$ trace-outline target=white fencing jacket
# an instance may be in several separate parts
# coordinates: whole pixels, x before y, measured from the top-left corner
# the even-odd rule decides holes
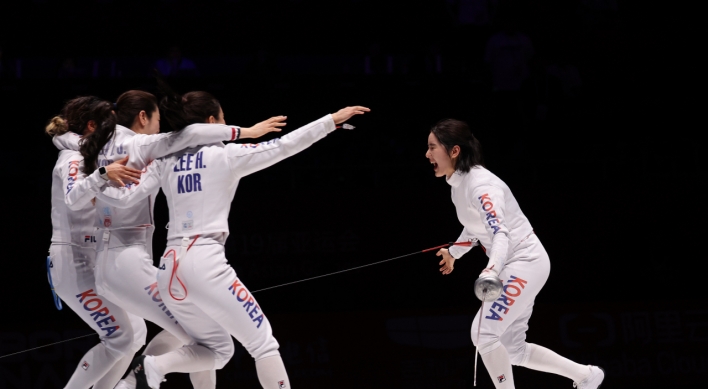
[[[51,240],[52,244],[68,244],[86,247],[95,247],[94,209],[89,199],[81,203],[77,203],[74,210],[70,209],[65,202],[66,195],[73,190],[80,178],[83,158],[79,152],[68,150],[61,150],[52,174],[51,205],[51,218],[53,231]],[[78,140],[79,135],[72,133]]]
[[[97,196],[101,202],[116,207],[128,207],[141,202],[158,188],[161,187],[166,196],[169,208],[169,220],[168,244],[172,244],[183,237],[204,236],[221,236],[213,239],[222,244],[229,234],[228,217],[232,201],[241,178],[270,166],[305,149],[337,128],[330,114],[279,138],[256,144],[227,144],[217,143],[212,145],[189,148],[154,161],[142,176],[140,185],[122,188],[105,187]]]
[[[99,154],[98,166],[106,166],[119,159],[129,156],[129,161],[127,165],[134,168],[143,169],[154,159],[170,154],[188,147],[235,139],[238,132],[234,126],[215,124],[200,124],[189,126],[181,131],[151,135],[137,134],[128,128],[118,125],[114,135]],[[114,230],[136,227],[141,228],[153,225],[153,206],[158,187],[140,202],[136,202],[130,209],[117,209],[97,198],[94,216],[94,224],[99,228]],[[75,188],[65,196],[67,206],[72,209],[79,208],[95,196],[107,183],[97,171],[79,181]],[[55,137],[55,143],[78,150],[78,140],[65,134],[60,137]]]
[[[532,228],[528,220],[522,212],[516,200],[507,185],[495,175],[481,166],[473,167],[467,174],[457,171],[447,180],[452,190],[452,198],[459,221],[464,227],[458,241],[477,241],[483,245],[489,260],[487,268],[494,266],[494,270],[500,272],[516,246],[533,232]],[[453,246],[448,250],[453,257],[458,258],[471,249],[471,247]]]

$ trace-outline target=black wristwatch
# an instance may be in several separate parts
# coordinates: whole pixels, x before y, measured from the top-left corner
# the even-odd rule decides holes
[[[101,166],[98,170],[100,175],[104,180],[108,180],[109,179],[107,173],[107,171],[105,167]]]

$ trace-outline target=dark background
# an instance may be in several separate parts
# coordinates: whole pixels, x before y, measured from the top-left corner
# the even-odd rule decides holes
[[[275,115],[288,115],[288,131],[350,104],[368,105],[373,112],[353,120],[356,131],[339,130],[304,152],[242,180],[232,206],[227,256],[242,280],[254,290],[386,259],[455,240],[461,231],[445,180],[435,178],[425,155],[428,129],[441,118],[465,119],[483,145],[487,167],[509,185],[551,257],[551,277],[537,299],[527,338],[581,363],[598,364],[608,372],[603,388],[703,388],[708,368],[708,318],[698,246],[706,231],[704,124],[692,120],[689,97],[700,89],[689,61],[683,58],[681,22],[675,11],[651,2],[602,0],[521,2],[435,0],[396,2],[357,0],[224,1],[60,1],[37,0],[0,4],[0,102],[4,140],[3,236],[5,265],[0,272],[0,388],[62,388],[84,352],[98,340],[92,336],[12,356],[3,355],[92,333],[69,309],[55,310],[43,268],[50,237],[50,177],[57,153],[42,128],[69,98],[90,93],[112,101],[128,88],[157,92],[151,70],[175,45],[196,67],[165,76],[178,91],[208,90],[220,98],[228,123],[247,126]],[[457,262],[453,274],[441,277],[434,254],[422,254],[355,271],[255,294],[271,321],[293,385],[298,388],[471,388],[474,351],[468,332],[478,304],[471,286],[488,259],[477,247]],[[514,60],[509,73],[484,59],[486,50],[519,51],[519,46],[490,47],[490,37],[513,26],[533,44],[533,56]],[[258,388],[253,361],[242,348],[218,375],[219,386]],[[518,388],[567,388],[570,379],[515,367]],[[162,195],[156,207],[155,254],[164,249],[166,208]],[[500,92],[494,71],[512,78],[521,71],[519,87]],[[174,374],[163,388],[190,387],[185,375]],[[481,364],[478,387],[494,387]]]

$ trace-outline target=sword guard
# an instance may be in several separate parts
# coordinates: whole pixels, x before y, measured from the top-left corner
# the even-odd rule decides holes
[[[503,288],[502,281],[497,277],[493,275],[489,274],[490,275],[484,275],[480,277],[475,281],[474,286],[474,292],[477,298],[484,302],[488,302],[495,301],[501,295]]]

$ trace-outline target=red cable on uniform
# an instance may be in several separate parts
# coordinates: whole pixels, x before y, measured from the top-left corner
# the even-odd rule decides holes
[[[168,288],[169,293],[172,298],[178,301],[184,300],[185,297],[186,299],[186,293],[184,298],[183,299],[179,299],[175,297],[172,293],[172,282],[175,275],[175,267],[176,253],[174,249],[170,249],[172,250],[167,251],[163,257],[163,258],[167,258],[171,252],[173,256],[173,268]],[[183,287],[184,289],[184,285],[178,277],[178,280]],[[186,292],[186,287],[185,290]]]
[[[442,248],[445,248],[449,246],[449,244],[446,244],[438,246],[423,250],[420,252],[427,252]]]
[[[420,252],[427,252],[432,251],[436,249],[445,248],[451,246],[471,246],[473,242],[467,241],[463,242],[452,242],[442,245],[423,250]]]
[[[187,297],[188,293],[187,289],[183,282],[179,278],[176,274],[179,264],[177,260],[176,252],[173,248],[164,255],[166,258],[171,252],[173,256],[173,268],[168,287],[168,291],[171,297],[175,300],[179,301],[183,301]],[[185,296],[182,298],[176,298],[172,293],[172,282],[175,277],[181,285],[185,292]],[[186,251],[188,251],[196,241],[200,235],[197,235],[187,248]]]

